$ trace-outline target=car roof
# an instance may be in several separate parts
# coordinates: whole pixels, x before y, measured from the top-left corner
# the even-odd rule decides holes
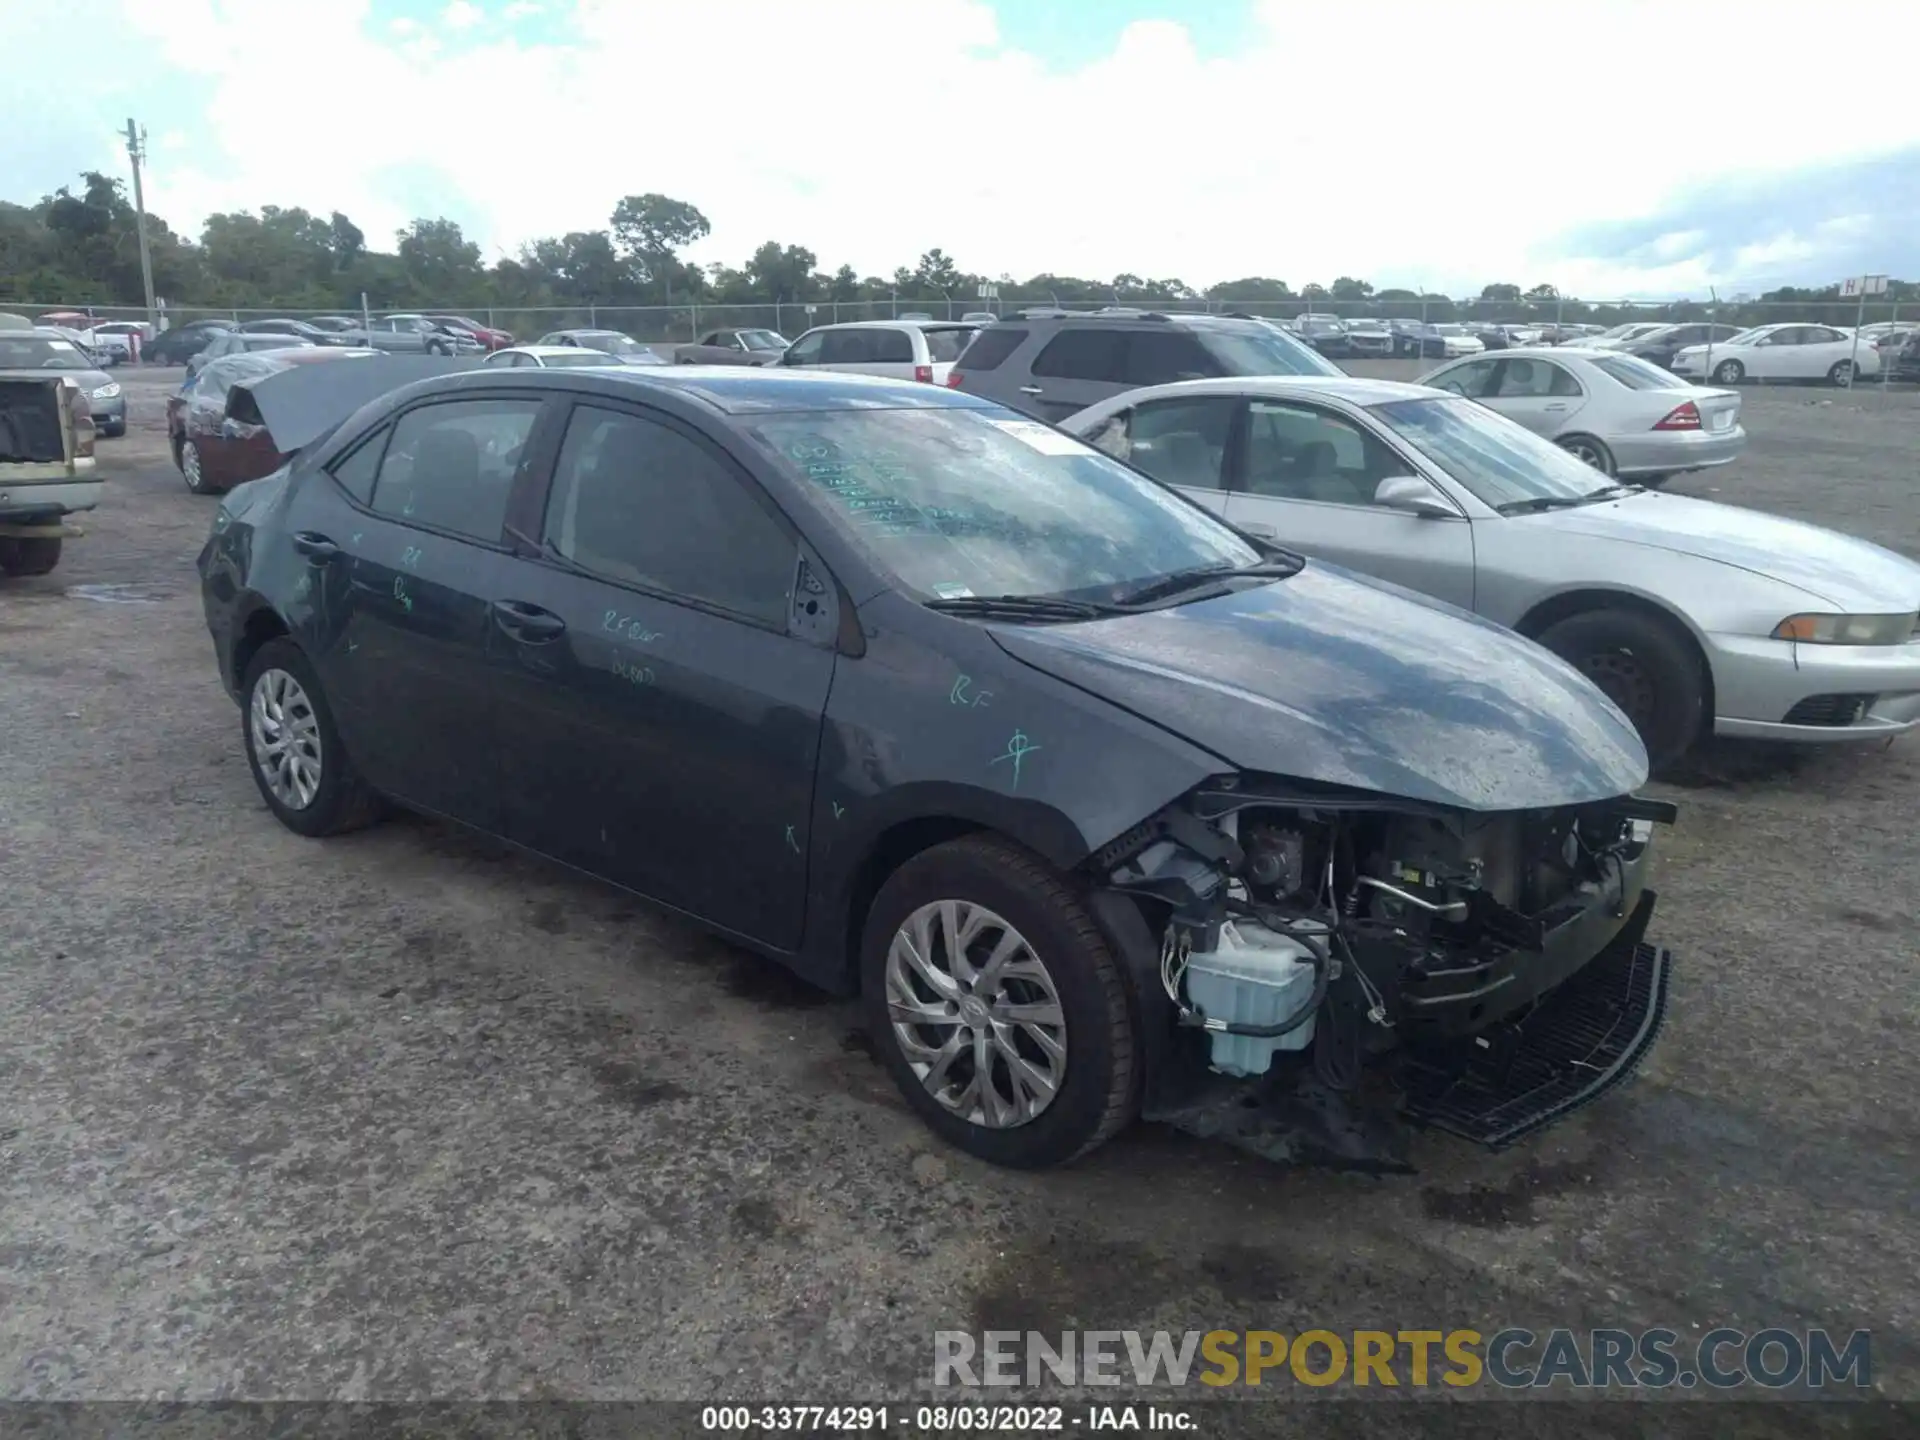
[[[580,327],[564,329],[548,332],[552,334],[578,336],[607,336],[621,338],[632,338],[621,331],[603,328]]]
[[[507,347],[494,353],[499,354],[530,354],[538,357],[555,356],[574,356],[580,354],[580,347],[536,344],[526,344]]]
[[[693,398],[717,413],[732,416],[761,413],[889,408],[1002,410],[995,402],[954,390],[918,382],[839,372],[804,374],[738,366],[664,366],[656,367],[589,367],[548,370],[514,370],[512,385],[550,386],[560,390],[624,388],[639,397],[663,391]],[[501,384],[498,370],[483,367],[425,381],[438,393]]]

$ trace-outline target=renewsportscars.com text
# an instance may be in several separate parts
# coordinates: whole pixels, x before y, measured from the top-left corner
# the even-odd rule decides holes
[[[1534,1331],[1510,1327],[1484,1335],[1478,1330],[1307,1330],[1291,1336],[1276,1331],[1129,1332],[936,1331],[933,1381],[936,1386],[1038,1387],[1044,1384],[1231,1387],[1290,1383],[1310,1386],[1467,1387],[1488,1384],[1507,1389],[1588,1388],[1872,1388],[1871,1332],[1856,1329],[1840,1340],[1826,1330],[1763,1329],[1751,1332],[1721,1327],[1684,1336],[1673,1328]]]

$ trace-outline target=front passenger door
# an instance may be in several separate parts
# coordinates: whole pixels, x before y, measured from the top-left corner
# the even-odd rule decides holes
[[[495,593],[491,647],[500,720],[500,760],[509,838],[760,942],[788,949],[798,945],[805,916],[810,817],[822,719],[836,661],[830,634],[800,634],[791,603],[801,549],[798,538],[745,472],[711,440],[650,407],[598,402],[573,406],[545,502],[542,535],[547,557],[523,553]]]
[[[1226,514],[1230,523],[1256,536],[1373,575],[1470,610],[1475,596],[1473,526],[1436,488],[1427,488],[1454,513],[1446,517],[1418,515],[1376,504],[1379,483],[1391,477],[1414,474],[1414,467],[1383,441],[1347,417],[1306,401],[1254,398],[1248,400],[1242,437],[1234,452]]]
[[[1163,483],[1179,489],[1188,498],[1224,518],[1227,510],[1226,474],[1234,432],[1234,420],[1243,403],[1237,396],[1192,396],[1149,401],[1110,417],[1099,429],[1087,437],[1089,443]]]

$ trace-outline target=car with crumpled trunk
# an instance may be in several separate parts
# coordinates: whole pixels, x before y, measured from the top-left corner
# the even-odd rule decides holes
[[[1673,807],[1636,797],[1647,755],[1624,714],[1563,660],[1502,628],[1237,531],[1146,475],[1014,410],[942,387],[859,376],[695,367],[481,370],[420,380],[330,419],[314,391],[348,367],[311,367],[255,387],[267,423],[302,414],[311,435],[295,462],[223,498],[197,562],[215,667],[238,706],[238,741],[267,809],[293,833],[319,838],[367,824],[393,804],[453,817],[693,918],[834,992],[861,994],[875,1050],[917,1114],[949,1142],[996,1163],[1037,1167],[1074,1158],[1144,1114],[1272,1156],[1400,1168],[1410,1121],[1503,1145],[1594,1097],[1639,1063],[1664,1011],[1669,958],[1649,941],[1651,836]]]
[[[199,495],[220,494],[238,484],[265,476],[287,462],[287,457],[262,418],[248,385],[290,366],[376,357],[377,352],[363,349],[307,346],[219,356],[189,375],[167,402],[166,418],[171,452],[188,490]]]
[[[102,489],[93,454],[94,432],[89,397],[68,371],[37,366],[9,368],[0,363],[0,574],[16,577],[43,575],[57,567],[74,516],[96,508]],[[8,358],[8,341],[34,334],[24,317],[0,314],[0,362]]]

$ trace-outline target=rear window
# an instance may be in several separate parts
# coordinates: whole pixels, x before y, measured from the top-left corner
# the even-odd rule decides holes
[[[1226,373],[1236,375],[1323,375],[1342,376],[1346,373],[1311,346],[1280,330],[1259,322],[1247,322],[1236,326],[1217,325],[1203,330],[1204,343],[1224,365]]]
[[[922,331],[927,344],[931,361],[937,363],[956,361],[967,346],[967,342],[974,332],[971,327],[955,327],[946,329],[926,329]]]
[[[1588,362],[1595,368],[1628,388],[1636,390],[1652,390],[1673,388],[1682,383],[1676,377],[1648,362],[1633,356],[1621,354],[1595,355]]]
[[[964,371],[982,371],[995,369],[1025,341],[1029,332],[1021,328],[991,327],[974,332],[971,341],[967,344],[957,362]]]

